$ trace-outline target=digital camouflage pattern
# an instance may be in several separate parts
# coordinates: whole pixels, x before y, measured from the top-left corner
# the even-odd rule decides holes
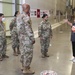
[[[50,42],[50,38],[52,37],[52,31],[50,23],[47,21],[42,21],[39,26],[38,29],[38,34],[40,38],[41,49],[41,53],[44,54],[46,54],[48,51],[49,46]]]
[[[0,24],[0,57],[3,57],[1,56],[6,55],[6,51],[7,45],[6,46],[7,41],[6,40],[6,36],[4,24],[2,21]]]
[[[11,22],[9,27],[10,29],[11,36],[12,42],[12,47],[14,51],[15,48],[19,48],[19,41],[17,31],[17,29],[16,25],[17,27],[16,18],[14,18]]]
[[[23,13],[24,14],[20,14],[17,18],[17,30],[19,38],[20,44],[21,58],[22,66],[25,67],[30,67],[31,62],[33,57],[33,41],[35,41],[33,31],[31,25],[31,20],[29,16],[27,14]]]

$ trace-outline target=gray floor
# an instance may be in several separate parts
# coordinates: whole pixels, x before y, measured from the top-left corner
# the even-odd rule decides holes
[[[60,27],[54,30],[53,33],[53,39],[51,41],[52,46],[48,48],[50,49],[49,50],[48,54],[51,56],[48,58],[41,58],[40,47],[39,38],[36,39],[36,44],[34,46],[34,55],[33,60],[31,66],[32,69],[35,70],[36,74],[35,72],[35,75],[40,75],[40,71],[41,72],[45,70],[52,70],[57,72],[58,74],[59,75],[75,75],[75,64],[70,61],[70,60],[72,57],[71,45],[70,38],[70,28],[66,25],[62,25],[65,27]],[[19,59],[20,61],[20,56],[17,57],[13,56],[13,52],[11,47],[11,43],[9,46],[8,44],[7,53],[10,57],[9,59],[5,59],[4,61],[0,62],[0,75],[22,75],[22,73],[20,69],[20,64],[21,66]],[[63,30],[63,33],[60,32],[60,30]]]

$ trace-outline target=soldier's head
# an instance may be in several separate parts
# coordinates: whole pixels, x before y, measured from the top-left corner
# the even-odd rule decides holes
[[[19,10],[18,12],[17,10],[14,15],[16,17],[20,14]]]
[[[2,13],[0,13],[0,22],[2,22],[4,18],[4,14]]]
[[[48,21],[48,15],[47,14],[43,14],[42,18],[43,18],[44,21]]]
[[[27,14],[29,14],[30,10],[30,5],[29,5],[25,3],[25,4],[22,5],[22,7],[23,11]]]

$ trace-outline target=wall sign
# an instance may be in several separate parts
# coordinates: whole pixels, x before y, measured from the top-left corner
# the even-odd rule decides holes
[[[37,18],[40,18],[40,9],[37,9]]]
[[[31,9],[30,11],[30,15],[31,17],[35,17],[39,18],[43,16],[43,14],[48,14],[49,17],[50,15],[50,10],[45,10],[35,9]]]
[[[37,17],[37,10],[35,9],[31,9],[30,12],[30,16],[33,17]]]

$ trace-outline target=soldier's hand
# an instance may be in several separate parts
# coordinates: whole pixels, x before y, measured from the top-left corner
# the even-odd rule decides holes
[[[35,44],[35,40],[34,40],[32,44]]]
[[[38,37],[40,38],[42,36],[39,35]]]
[[[67,23],[68,21],[68,19],[65,19],[64,22]]]

